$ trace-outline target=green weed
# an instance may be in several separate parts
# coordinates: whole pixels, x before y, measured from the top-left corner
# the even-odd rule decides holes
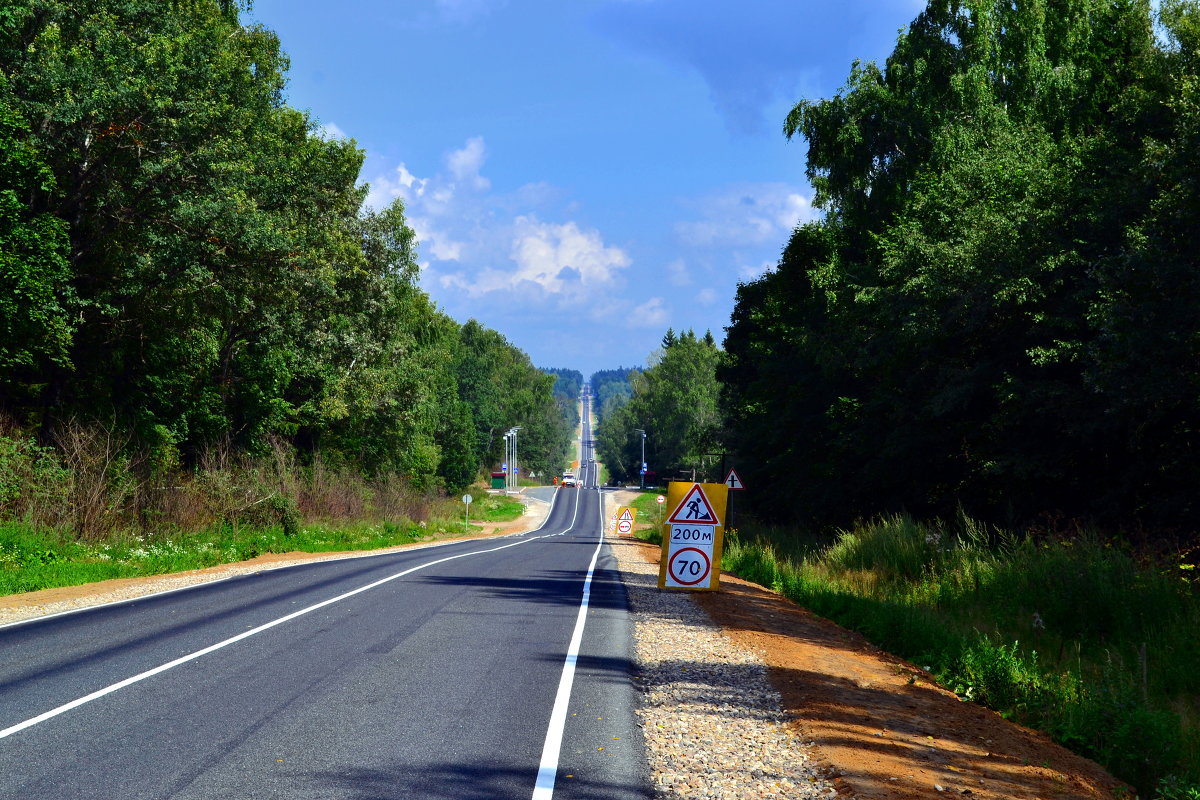
[[[1194,632],[1200,624],[1200,603],[1177,565],[1143,564],[1106,541],[1084,536],[1065,541],[1035,541],[977,525],[963,516],[949,524],[927,524],[896,515],[843,532],[827,543],[789,530],[745,526],[727,541],[722,566],[746,579],[774,589],[815,612],[862,633],[884,649],[932,668],[942,683],[963,697],[1047,732],[1071,748],[1100,762],[1149,797],[1171,775],[1167,798],[1187,797],[1200,773],[1200,733],[1191,722],[1200,692],[1200,650]]]

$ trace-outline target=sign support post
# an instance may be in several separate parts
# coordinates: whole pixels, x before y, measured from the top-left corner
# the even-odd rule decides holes
[[[740,478],[734,469],[730,469],[726,475],[724,482],[725,485],[730,492],[737,491],[743,491],[745,487]],[[733,505],[733,494],[729,494],[727,503],[726,526],[727,531],[732,527]]]

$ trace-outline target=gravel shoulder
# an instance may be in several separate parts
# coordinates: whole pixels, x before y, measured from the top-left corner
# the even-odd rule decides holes
[[[690,672],[733,662],[746,665],[734,695],[715,685],[713,695],[762,715],[764,737],[781,713],[790,735],[773,740],[770,763],[804,764],[804,790],[777,796],[798,797],[840,796],[876,800],[902,800],[956,796],[987,800],[1071,798],[1097,800],[1133,796],[1101,767],[1064,749],[1043,735],[1017,725],[938,686],[928,672],[876,648],[860,636],[808,612],[774,592],[724,572],[719,592],[669,592],[639,588],[640,560],[649,566],[656,587],[659,549],[636,540],[620,538],[615,546],[639,617],[648,592],[679,599],[672,604],[672,615],[679,619],[672,630],[648,633],[638,621],[639,655],[650,663],[675,640],[683,645],[674,651]],[[663,797],[759,797],[754,774],[764,760],[763,738],[748,737],[753,746],[741,749],[735,737],[713,736],[723,759],[737,758],[741,793],[706,794],[688,787],[665,793]],[[755,680],[761,670],[776,693],[778,708],[762,712],[765,697]],[[647,689],[647,708],[670,676],[658,676]],[[686,729],[664,737],[669,741],[688,734]],[[680,703],[676,713],[684,719],[687,706]],[[710,716],[703,729],[717,731]],[[619,505],[633,497],[612,497]],[[705,769],[703,763],[692,766],[693,773]],[[655,732],[647,724],[647,740]]]
[[[1097,765],[937,686],[927,672],[879,650],[858,636],[807,612],[771,591],[724,573],[719,593],[695,593],[657,590],[658,549],[633,539],[609,537],[629,594],[634,620],[642,721],[656,794],[661,798],[792,798],[851,797],[866,800],[900,800],[962,796],[985,800],[1072,798],[1102,800],[1133,796]],[[301,562],[364,555],[295,553],[266,556],[246,562],[154,578],[132,579],[0,597],[0,624],[115,601]],[[532,499],[524,517],[504,526],[489,526],[493,536],[535,529],[544,517],[549,505]],[[620,493],[605,493],[609,510],[631,498]]]

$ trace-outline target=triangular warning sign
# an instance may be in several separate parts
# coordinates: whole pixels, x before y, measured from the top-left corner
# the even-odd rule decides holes
[[[708,499],[700,485],[695,483],[685,496],[680,504],[666,521],[670,523],[679,524],[710,525],[716,526],[721,524]]]
[[[632,513],[630,509],[626,507],[623,510],[620,516],[620,520],[633,520],[634,518]]]
[[[731,490],[744,490],[744,485],[739,476],[734,469],[730,469],[730,470],[724,481],[725,485]]]

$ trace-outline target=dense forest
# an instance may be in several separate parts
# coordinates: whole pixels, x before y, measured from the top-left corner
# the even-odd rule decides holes
[[[695,469],[698,477],[704,477],[707,469],[719,466],[720,415],[718,405],[718,387],[715,375],[720,353],[711,332],[699,338],[691,329],[680,335],[669,329],[659,348],[649,356],[647,369],[628,372],[624,384],[611,375],[601,386],[614,388],[600,405],[603,409],[596,436],[598,452],[613,480],[638,482],[644,431],[645,462],[659,481],[692,475]]]
[[[795,230],[775,271],[740,287],[719,372],[728,445],[739,452],[742,473],[764,516],[830,524],[899,509],[926,516],[966,512],[1002,523],[1077,521],[1160,530],[1194,530],[1200,467],[1200,138],[1200,11],[1194,2],[1163,0],[1156,16],[1147,0],[1076,0],[1053,2],[933,1],[901,36],[885,65],[856,63],[844,88],[832,98],[799,102],[786,119],[785,134],[807,142],[807,172],[824,216]]]
[[[630,399],[632,392],[630,381],[631,374],[641,372],[640,368],[631,368],[619,367],[615,369],[600,370],[592,374],[589,384],[594,397],[593,410],[597,422],[601,421]]]
[[[286,57],[274,32],[239,20],[240,4],[227,0],[183,0],[166,4],[144,0],[13,0],[0,13],[0,435],[1,503],[19,512],[19,487],[50,447],[67,458],[71,441],[105,439],[104,450],[142,482],[231,459],[283,453],[303,466],[317,459],[374,480],[394,474],[423,492],[464,487],[503,456],[503,431],[521,425],[523,464],[537,473],[557,471],[566,455],[571,427],[554,395],[555,377],[544,373],[500,334],[471,321],[461,325],[440,312],[418,285],[417,242],[399,201],[379,210],[363,206],[368,187],[358,182],[364,154],[352,141],[323,137],[314,119],[284,102]]]
[[[545,373],[555,376],[555,381],[552,392],[561,414],[572,432],[579,423],[579,401],[584,382],[582,373],[577,370],[562,368],[544,368]]]

